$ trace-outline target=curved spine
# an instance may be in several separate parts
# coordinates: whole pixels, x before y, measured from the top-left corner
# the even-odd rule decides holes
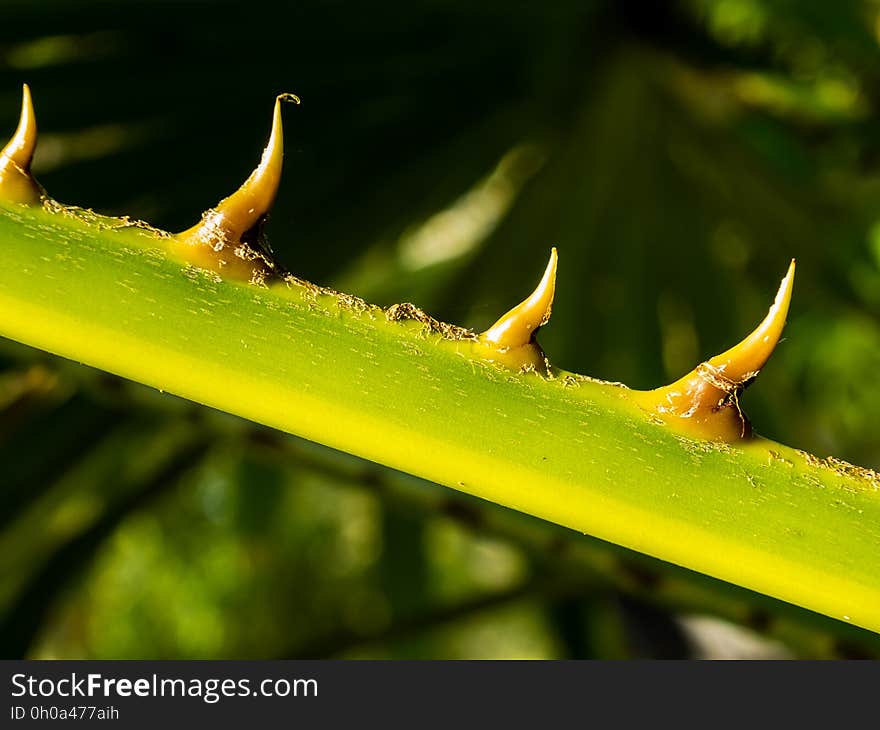
[[[280,94],[275,101],[271,133],[259,164],[239,189],[203,214],[198,224],[174,236],[172,249],[190,262],[233,278],[261,283],[277,274],[276,266],[260,245],[262,228],[275,199],[281,178],[283,157],[283,132],[281,104],[284,100],[299,103],[299,98],[291,94]]]
[[[30,205],[39,204],[44,196],[44,192],[31,173],[31,167],[37,143],[37,125],[30,88],[26,83],[22,86],[22,102],[19,123],[13,136],[0,153],[0,197],[6,201]]]
[[[794,259],[781,283],[773,304],[760,324],[738,344],[700,364],[692,371],[671,384],[654,390],[634,392],[633,397],[641,406],[653,412],[666,423],[691,435],[710,440],[731,442],[751,435],[751,426],[739,404],[739,394],[752,383],[771,356],[782,335],[790,305],[795,271]]]

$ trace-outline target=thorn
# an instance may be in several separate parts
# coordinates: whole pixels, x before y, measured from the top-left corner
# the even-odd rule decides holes
[[[506,313],[489,329],[481,335],[481,339],[498,347],[514,348],[529,344],[534,341],[534,332],[549,321],[554,297],[558,257],[555,246],[551,251],[549,262],[541,280],[532,294],[528,298]]]
[[[491,327],[479,336],[478,348],[481,355],[493,361],[500,362],[514,369],[536,369],[546,374],[548,367],[547,361],[542,350],[535,340],[535,334],[539,328],[548,322],[551,314],[555,290],[558,257],[555,246],[551,251],[549,260],[542,278],[533,293],[525,300],[507,312]]]
[[[0,153],[0,198],[8,201],[26,204],[38,204],[43,196],[43,191],[31,174],[30,169],[37,143],[37,127],[31,94],[28,84],[22,84],[22,103],[19,124],[13,136]]]
[[[271,133],[258,166],[236,192],[221,201],[216,207],[205,212],[200,222],[191,228],[174,236],[178,243],[177,250],[196,263],[237,278],[263,278],[274,270],[274,266],[267,257],[251,246],[258,241],[262,226],[273,203],[280,183],[283,157],[283,132],[281,103],[285,101],[301,102],[294,94],[279,94],[275,101]]]
[[[796,261],[792,259],[786,275],[782,280],[773,304],[764,319],[752,333],[738,344],[721,354],[709,359],[708,364],[727,380],[744,385],[754,378],[769,359],[781,337],[786,321],[791,299]]]
[[[31,93],[28,85],[23,83],[22,92],[22,103],[19,124],[12,138],[3,150],[0,156],[14,162],[25,171],[29,170],[35,151],[37,139],[37,128]]]
[[[724,352],[711,358],[672,384],[655,390],[633,393],[638,403],[655,411],[668,424],[679,426],[692,435],[712,440],[734,441],[751,435],[751,427],[739,404],[739,394],[753,382],[772,354],[782,335],[790,305],[796,262],[792,259],[787,273],[781,283],[774,301],[763,321],[741,342]]]

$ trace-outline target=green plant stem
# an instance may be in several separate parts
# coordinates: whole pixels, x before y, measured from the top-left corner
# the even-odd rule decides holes
[[[18,207],[0,210],[0,334],[234,414],[319,442],[876,631],[880,631],[880,498],[874,476],[810,459],[795,450],[760,439],[730,448],[686,439],[650,421],[617,387],[596,382],[514,373],[480,361],[417,321],[389,321],[382,312],[298,286],[267,289],[227,282],[167,258],[160,238],[139,229],[111,229],[106,222]]]

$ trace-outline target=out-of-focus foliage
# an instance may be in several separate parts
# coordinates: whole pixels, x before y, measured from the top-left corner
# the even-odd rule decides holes
[[[549,357],[562,367],[640,387],[659,385],[736,340],[761,317],[791,256],[800,262],[787,338],[744,402],[758,432],[808,450],[880,467],[880,12],[878,2],[766,0],[612,1],[537,3],[431,1],[418,3],[112,2],[105,0],[4,0],[0,28],[0,129],[14,129],[22,80],[33,86],[41,132],[36,174],[56,199],[178,230],[239,184],[259,158],[275,93],[293,90],[304,105],[286,110],[286,176],[268,231],[277,256],[298,275],[386,304],[409,299],[448,321],[482,328],[531,287],[552,244],[560,248],[560,272],[553,321],[540,335]],[[8,343],[1,343],[0,391],[0,641],[3,657],[363,657],[880,656],[878,638],[430,485]]]

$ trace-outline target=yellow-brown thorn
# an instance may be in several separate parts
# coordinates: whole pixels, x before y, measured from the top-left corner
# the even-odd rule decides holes
[[[478,338],[478,353],[485,358],[505,365],[514,369],[535,369],[541,372],[547,372],[547,360],[542,350],[535,340],[536,331],[548,322],[551,315],[555,289],[558,258],[555,246],[551,251],[547,266],[540,282],[529,297],[506,313]]]
[[[199,223],[173,237],[173,250],[190,262],[232,278],[263,282],[267,277],[277,273],[274,264],[259,246],[261,229],[274,202],[281,178],[283,155],[283,132],[281,103],[285,101],[301,102],[294,94],[282,94],[276,97],[271,133],[258,166],[237,191],[203,214]]]
[[[751,436],[751,425],[739,405],[739,393],[752,382],[769,359],[781,337],[790,306],[796,262],[792,260],[787,273],[781,283],[774,302],[766,316],[753,332],[735,346],[701,364],[688,374],[671,384],[651,391],[633,392],[633,397],[643,407],[657,414],[665,423],[691,436],[718,441],[730,442]]]
[[[33,177],[30,170],[37,142],[37,128],[31,93],[28,85],[23,83],[20,119],[15,133],[0,153],[0,198],[7,201],[30,205],[39,204],[43,196],[43,190]]]

